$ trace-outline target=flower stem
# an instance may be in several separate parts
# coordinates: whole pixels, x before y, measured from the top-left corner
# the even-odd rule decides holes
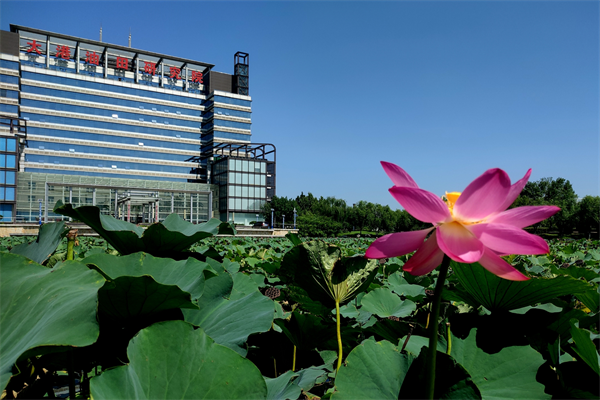
[[[293,355],[293,364],[292,369],[293,373],[295,371],[296,361],[296,347],[294,344]]]
[[[427,368],[426,399],[434,399],[435,382],[436,360],[438,333],[439,317],[441,301],[441,296],[446,278],[450,262],[450,258],[445,254],[440,268],[432,302],[432,310],[429,322],[430,327],[429,343],[427,361]]]
[[[342,362],[342,343],[340,325],[340,315],[339,300],[336,299],[336,312],[337,332],[338,348],[339,350],[337,367],[336,372],[340,369]]]
[[[76,229],[72,229],[68,232],[67,237],[67,260],[73,260],[74,258],[74,246],[77,239],[77,234],[78,230]]]
[[[450,355],[451,353],[451,345],[452,347],[451,334],[450,323],[447,323],[447,350],[446,354]]]

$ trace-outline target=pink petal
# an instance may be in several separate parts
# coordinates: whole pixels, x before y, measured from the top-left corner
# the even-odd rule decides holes
[[[375,259],[397,257],[414,251],[422,246],[427,235],[433,228],[429,228],[424,230],[394,233],[383,236],[371,243],[365,254],[366,258]]]
[[[467,227],[486,247],[491,249],[498,253],[505,254],[545,254],[549,252],[549,247],[545,240],[538,236],[529,233],[521,229],[510,225],[493,223],[495,224],[477,224]]]
[[[495,224],[498,223],[511,225],[518,228],[523,228],[544,220],[550,217],[560,211],[560,208],[555,206],[524,206],[507,210],[487,218],[486,222]]]
[[[472,222],[479,221],[496,211],[503,205],[510,191],[510,179],[506,173],[502,169],[495,168],[487,171],[470,183],[457,200],[453,210],[455,219]]]
[[[437,239],[440,249],[452,259],[459,262],[468,263],[473,263],[478,261],[482,256],[484,249],[483,243],[472,233],[458,222],[445,223],[437,227]]]
[[[479,262],[482,266],[492,273],[502,278],[509,280],[518,281],[522,281],[530,279],[524,275],[501,258],[497,255],[490,249],[485,249],[485,251]]]
[[[395,186],[406,187],[411,187],[418,188],[418,186],[411,176],[407,173],[400,167],[394,164],[385,161],[381,161],[381,164],[387,174],[393,182]]]
[[[409,260],[402,267],[404,271],[416,276],[424,275],[430,272],[442,263],[444,253],[439,248],[436,237],[436,232],[434,232]]]
[[[500,212],[506,210],[516,199],[519,195],[526,184],[531,174],[532,169],[529,169],[523,178],[522,178],[510,187],[509,193],[503,204],[499,207],[497,211]]]
[[[392,195],[406,210],[407,212],[420,221],[432,223],[445,222],[451,220],[451,216],[447,205],[438,197],[432,193],[422,189],[409,187],[403,187],[395,186],[389,189]]]

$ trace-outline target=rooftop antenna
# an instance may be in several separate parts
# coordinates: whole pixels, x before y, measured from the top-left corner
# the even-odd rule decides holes
[[[99,41],[102,42],[102,26],[101,24],[99,35]]]
[[[131,29],[130,27],[129,34],[128,47],[131,48]]]

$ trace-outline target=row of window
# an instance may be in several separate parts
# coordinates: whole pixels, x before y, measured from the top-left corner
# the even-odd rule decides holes
[[[17,91],[10,90],[4,89],[0,89],[0,97],[15,99],[18,99],[19,97],[19,92]]]
[[[84,75],[96,78],[100,78],[130,83],[135,83],[134,72],[121,69],[108,68],[106,78],[104,76],[104,67],[82,63],[78,73],[74,62],[58,59],[51,59],[48,68],[52,70],[69,73]],[[137,83],[149,86],[160,87],[159,80],[163,79],[163,87],[167,89],[178,91],[184,91],[183,82],[182,80],[173,79],[167,74],[162,78],[158,75],[153,76],[142,73],[139,78]],[[46,68],[45,59],[41,62],[37,61],[23,60],[20,62],[24,65],[42,68]],[[201,94],[200,84],[188,81],[186,91]]]
[[[164,165],[159,163],[153,164],[105,160],[63,157],[59,156],[30,154],[25,154],[25,161],[30,162],[82,167],[83,166],[103,168],[110,168],[120,170],[126,170],[131,169],[152,172],[164,172],[184,174],[188,174],[190,171],[190,167],[183,167]],[[30,172],[28,168],[26,172]]]
[[[129,125],[117,123],[118,119],[113,122],[105,122],[66,117],[47,115],[42,115],[26,112],[21,112],[21,118],[28,118],[32,121],[61,124],[82,127],[82,126],[92,128],[103,129],[115,131],[122,131],[136,133],[141,133],[162,136],[167,135],[173,137],[192,139],[199,139],[198,134],[196,133],[182,131],[166,130],[158,127],[154,128],[142,126]]]
[[[26,171],[33,173],[56,174],[67,175],[71,175],[88,176],[95,177],[116,178],[115,174],[99,172],[78,171],[60,170],[47,169],[35,168],[27,168]],[[119,179],[152,180],[174,182],[187,182],[191,179],[180,178],[153,176],[143,176],[127,174],[120,174],[117,176]]]
[[[19,77],[6,75],[0,74],[0,82],[5,83],[16,85],[20,84],[19,83]]]
[[[260,198],[264,199],[266,196],[266,187],[252,187],[244,186],[230,185],[228,188],[228,193],[229,197],[233,197],[256,198]]]
[[[212,141],[219,143],[219,139],[230,139],[235,141],[244,142],[250,142],[251,138],[249,134],[238,133],[218,131],[217,129],[206,134],[202,134],[202,141],[208,143]]]
[[[234,98],[232,98],[221,96],[214,96],[213,99],[214,102],[218,102],[228,104],[236,105],[240,106],[251,107],[251,101]]]
[[[15,181],[16,175],[16,171],[10,171],[0,170],[0,184],[5,185],[15,185],[16,179]]]
[[[246,118],[250,119],[251,117],[251,112],[242,111],[229,109],[221,108],[214,108],[213,112],[217,115],[228,116],[238,117],[242,118]],[[209,118],[209,115],[206,115],[205,118]]]
[[[189,144],[169,141],[154,140],[109,135],[81,132],[68,131],[56,129],[50,129],[35,127],[28,127],[28,134],[33,135],[37,135],[52,136],[67,139],[76,139],[88,141],[96,141],[120,144],[126,144],[137,145],[141,142],[146,146],[160,147],[170,150],[177,150],[198,151],[198,145]],[[163,133],[170,133],[170,131],[166,131]]]
[[[14,201],[15,199],[15,188],[13,187],[6,187],[0,186],[0,201]]]
[[[18,106],[14,105],[2,104],[0,104],[0,112],[5,113],[19,114],[18,113],[19,111]]]
[[[16,167],[16,155],[8,154],[0,154],[0,168],[15,169]]]
[[[44,88],[26,85],[22,85],[21,92],[63,98],[74,100],[86,101],[104,104],[108,104],[154,111],[199,117],[201,116],[201,111],[181,107],[158,105],[148,102],[135,101],[111,97],[107,97],[100,95],[95,95],[62,90]]]
[[[12,138],[10,138],[0,137],[0,152],[16,152],[16,139]]]
[[[108,91],[108,92],[119,93],[157,99],[196,105],[203,105],[205,100],[197,97],[190,97],[146,90],[139,88],[132,88],[100,83],[49,75],[33,73],[25,71],[22,74],[22,78],[58,84],[90,89]]]
[[[232,171],[250,172],[261,173],[266,173],[266,163],[264,162],[248,160],[232,159],[228,159],[229,166],[229,170]]]
[[[249,123],[240,122],[225,120],[217,119],[213,119],[213,121],[215,128],[220,127],[218,126],[233,128],[250,130],[251,128],[251,124]]]
[[[19,70],[19,64],[18,62],[1,59],[0,60],[0,68],[2,68],[14,70]]]
[[[140,142],[137,143],[141,150],[135,150],[114,148],[100,147],[84,145],[66,144],[49,142],[45,142],[34,140],[28,140],[28,147],[33,149],[61,151],[68,151],[74,153],[95,154],[144,158],[155,160],[166,160],[182,162],[191,157],[188,155],[175,154],[171,152],[161,153],[145,151],[143,149],[144,142]]]
[[[266,186],[266,175],[262,174],[254,174],[235,172],[229,172],[229,176],[228,183],[231,184],[254,185]]]
[[[229,206],[229,211],[235,210],[243,212],[246,211],[260,211],[265,203],[265,200],[253,199],[228,198]]]
[[[31,107],[83,114],[110,117],[117,119],[121,118],[125,119],[149,122],[153,122],[199,129],[201,124],[196,121],[191,121],[174,118],[159,116],[150,116],[145,114],[131,113],[133,112],[114,111],[105,109],[65,104],[43,101],[27,99],[21,99],[21,105]]]
[[[13,205],[11,204],[0,204],[0,222],[5,222],[3,223],[12,222]]]

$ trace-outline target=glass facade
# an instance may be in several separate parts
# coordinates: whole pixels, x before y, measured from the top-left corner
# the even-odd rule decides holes
[[[206,222],[209,218],[209,212],[218,218],[218,186],[205,184],[162,181],[114,178],[106,178],[94,176],[72,176],[60,174],[34,173],[26,172],[19,175],[16,216],[16,222],[37,222],[39,217],[39,203],[41,199],[43,219],[54,221],[68,219],[62,215],[54,214],[52,210],[59,199],[76,207],[87,205],[98,206],[102,214],[111,215],[134,223],[161,221],[174,211],[184,219],[193,223]],[[131,200],[128,208],[128,197],[136,201]],[[147,198],[140,202],[140,198]],[[158,206],[158,215],[155,211]]]
[[[14,222],[14,215],[16,200],[16,190],[18,153],[17,150],[18,143],[16,137],[4,136],[0,136],[0,223],[9,223]]]

